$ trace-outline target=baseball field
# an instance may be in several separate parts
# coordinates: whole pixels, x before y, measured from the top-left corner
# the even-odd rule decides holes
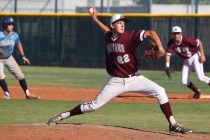
[[[172,75],[173,79],[169,80],[166,76],[163,71],[139,71],[146,77],[154,81],[165,88],[169,97],[175,118],[177,122],[193,130],[193,134],[182,134],[170,135],[168,132],[168,123],[161,111],[159,106],[155,99],[148,97],[141,93],[126,93],[117,97],[100,109],[95,112],[70,118],[55,126],[48,126],[45,124],[54,114],[66,111],[77,105],[86,101],[91,101],[97,94],[106,82],[109,77],[104,69],[76,68],[47,67],[22,66],[21,68],[25,75],[31,93],[41,96],[41,100],[26,100],[24,94],[19,85],[18,81],[10,74],[6,70],[6,79],[13,99],[3,99],[3,92],[1,92],[0,99],[0,140],[23,140],[27,139],[32,140],[55,139],[94,140],[98,139],[103,140],[111,139],[116,140],[137,140],[141,139],[148,140],[155,140],[159,139],[166,140],[210,140],[210,99],[192,99],[192,94],[190,90],[180,84],[180,71],[175,71]],[[203,84],[196,79],[196,75],[192,72],[191,80],[201,89],[202,93],[210,95],[210,86]],[[210,73],[204,73],[209,76]]]

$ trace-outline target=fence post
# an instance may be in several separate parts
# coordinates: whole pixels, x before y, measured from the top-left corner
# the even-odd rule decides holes
[[[100,12],[103,13],[103,0],[101,0],[101,3]]]
[[[17,0],[14,0],[14,11],[16,14],[17,10]]]
[[[152,12],[152,8],[151,10],[153,1],[152,0],[148,0],[147,3],[147,13],[151,13]]]
[[[199,24],[198,26],[199,22],[199,18],[196,18],[195,16],[195,22],[194,35],[196,37],[198,37],[198,28]],[[198,0],[195,0],[195,12],[197,15],[198,11]]]
[[[57,0],[55,0],[55,8],[54,12],[57,13],[58,11],[58,4]]]

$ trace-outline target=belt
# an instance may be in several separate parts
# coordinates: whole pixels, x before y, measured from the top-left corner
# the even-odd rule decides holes
[[[134,76],[137,76],[142,75],[138,72],[134,72],[136,73],[133,73],[129,75],[120,77],[121,78],[130,78]]]
[[[7,59],[11,56],[4,58],[0,58],[1,59]]]

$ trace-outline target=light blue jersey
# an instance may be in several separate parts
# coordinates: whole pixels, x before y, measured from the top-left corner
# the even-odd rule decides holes
[[[20,42],[20,41],[18,33],[12,31],[11,33],[10,31],[10,34],[6,36],[3,31],[0,31],[0,59],[5,59],[9,58],[13,53],[15,45],[16,47]]]

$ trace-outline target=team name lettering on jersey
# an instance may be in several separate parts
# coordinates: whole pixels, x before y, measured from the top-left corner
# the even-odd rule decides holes
[[[111,43],[107,45],[107,51],[108,53],[115,52],[125,52],[125,49],[123,44],[113,43]]]
[[[176,50],[175,51],[178,53],[184,53],[182,54],[187,56],[185,57],[191,57],[192,55],[192,54],[189,49],[189,47],[178,47],[174,49]]]
[[[14,47],[20,43],[20,39],[19,38],[18,33],[12,31],[9,35],[5,35],[3,31],[0,31],[0,59],[5,59],[9,58],[12,54],[14,50]]]
[[[181,51],[180,47],[176,47],[178,48],[175,48],[175,50],[177,53],[181,53]]]
[[[192,54],[189,49],[189,47],[182,47],[182,52],[185,52],[187,56],[187,57],[191,57],[192,55]]]
[[[198,52],[199,40],[199,39],[191,37],[187,37],[183,36],[182,40],[178,45],[173,39],[173,37],[168,43],[166,51],[167,49],[167,55],[172,55],[175,51],[177,55],[184,59],[187,59],[194,55],[194,54]]]
[[[0,45],[1,47],[6,46],[11,46],[9,45],[14,46],[15,45],[15,41],[11,40],[5,40],[7,41],[2,40],[1,42],[0,40]]]
[[[143,40],[141,40],[144,34],[142,34],[143,30],[129,30],[131,31],[126,31],[123,33],[119,35],[117,39],[113,40],[112,36],[112,32],[107,32],[105,35],[105,39],[106,59],[106,69],[108,73],[112,76],[118,77],[122,77],[127,76],[138,71],[138,63],[137,52],[139,45]]]

